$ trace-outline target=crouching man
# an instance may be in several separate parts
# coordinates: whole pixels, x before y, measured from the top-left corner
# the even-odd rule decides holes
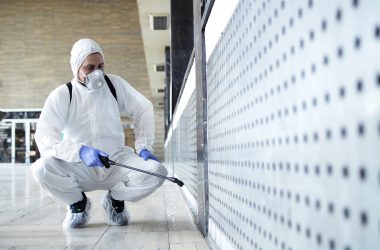
[[[103,52],[97,43],[90,39],[81,39],[74,44],[71,53],[70,65],[74,76],[70,83],[61,85],[51,92],[45,103],[40,117],[37,123],[37,129],[35,137],[41,156],[32,166],[33,176],[40,184],[54,199],[67,205],[68,211],[62,226],[72,228],[83,227],[88,223],[90,214],[91,202],[86,196],[86,192],[97,190],[106,190],[102,203],[106,216],[106,222],[111,225],[127,225],[130,217],[123,201],[137,201],[149,195],[163,183],[163,179],[115,166],[106,169],[98,156],[104,156],[122,164],[167,176],[167,172],[165,168],[152,153],[152,148],[154,140],[154,120],[153,107],[150,101],[137,91],[126,81],[117,75],[105,74],[105,64]],[[135,138],[135,147],[138,154],[132,149],[124,145],[124,132],[119,113],[123,113],[133,119]]]

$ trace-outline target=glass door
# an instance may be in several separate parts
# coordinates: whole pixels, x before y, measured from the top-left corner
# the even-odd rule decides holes
[[[29,136],[30,141],[29,162],[32,163],[34,162],[40,157],[39,152],[35,141],[35,137],[34,137],[36,130],[36,122],[30,122],[30,138]]]
[[[0,163],[11,163],[11,148],[12,150],[11,143],[12,138],[11,140],[12,123],[10,122],[4,122],[0,123]]]
[[[35,142],[34,137],[36,129],[36,124],[42,110],[32,109],[19,110],[13,109],[5,110],[6,114],[0,122],[0,163],[22,163],[31,164],[39,158],[39,154]]]
[[[14,149],[12,153],[12,163],[26,163],[26,154],[27,150],[26,145],[26,125],[23,121],[22,123],[14,123],[14,132],[13,136],[14,140],[12,140],[12,149]]]
[[[36,121],[26,120],[21,121],[13,121],[11,128],[11,156],[12,154],[11,161],[13,163],[27,163],[25,164],[33,163],[37,158],[35,141],[34,140],[34,136],[36,129]]]

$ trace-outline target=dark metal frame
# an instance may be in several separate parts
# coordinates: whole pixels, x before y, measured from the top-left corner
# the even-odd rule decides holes
[[[197,145],[198,192],[197,198],[198,212],[196,215],[197,224],[204,236],[208,235],[209,200],[208,187],[208,168],[207,145],[207,92],[206,71],[205,36],[205,28],[215,0],[193,0],[194,30],[194,47],[189,60],[186,71],[184,75],[181,87],[173,114],[174,116],[181,97],[194,60],[195,65],[196,93],[196,111]]]
[[[198,211],[197,224],[204,236],[208,235],[209,200],[208,169],[207,133],[207,92],[206,69],[205,32],[205,27],[212,9],[214,2],[214,0],[209,1],[193,0],[194,30],[195,71],[196,85],[196,104],[197,152],[198,185],[198,198],[197,202],[198,206]]]

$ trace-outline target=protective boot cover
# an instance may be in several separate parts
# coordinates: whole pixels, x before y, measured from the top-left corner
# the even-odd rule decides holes
[[[90,219],[90,215],[89,211],[91,208],[91,203],[90,199],[87,198],[87,201],[85,211],[81,213],[72,213],[70,208],[71,207],[67,206],[67,211],[65,220],[63,222],[63,227],[66,228],[78,228],[83,227],[88,223]]]
[[[119,225],[117,226],[127,225],[130,218],[129,214],[126,207],[125,206],[123,212],[117,213],[116,211],[112,206],[112,202],[110,192],[106,192],[108,193],[104,196],[102,204],[104,209],[105,209],[105,218],[106,222],[110,225]]]

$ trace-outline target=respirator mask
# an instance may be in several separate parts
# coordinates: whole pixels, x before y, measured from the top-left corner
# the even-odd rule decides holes
[[[101,88],[105,81],[104,76],[104,72],[101,70],[94,70],[94,71],[86,75],[82,72],[81,72],[85,77],[85,81],[82,83],[88,88],[91,90],[95,90]]]

